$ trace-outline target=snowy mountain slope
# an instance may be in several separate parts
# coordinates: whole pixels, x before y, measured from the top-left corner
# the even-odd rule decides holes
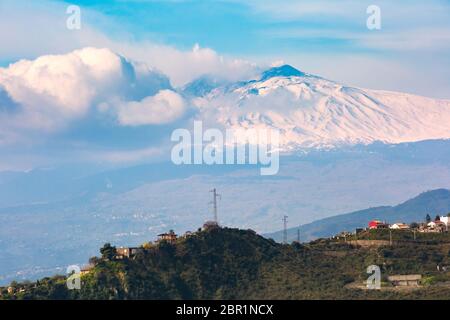
[[[332,147],[351,144],[369,144],[375,141],[390,143],[412,142],[433,139],[450,139],[450,101],[428,98],[409,94],[348,87],[335,82],[302,72],[290,66],[284,66],[270,69],[262,74],[261,79],[219,87],[200,97],[194,98],[193,103],[199,108],[199,117],[211,125],[234,129],[245,128],[274,128],[280,130],[282,146],[286,149],[302,147]]]

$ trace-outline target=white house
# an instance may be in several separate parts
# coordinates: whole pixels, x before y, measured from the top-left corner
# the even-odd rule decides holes
[[[390,229],[394,229],[401,230],[409,229],[410,228],[409,225],[408,225],[404,223],[394,223],[394,224],[389,226]]]
[[[438,221],[431,221],[431,222],[427,224],[429,230],[431,230],[435,232],[442,232],[446,230],[447,228],[445,224],[441,221],[437,220]]]
[[[446,227],[449,227],[449,217],[447,216],[440,216],[440,221],[444,223]]]

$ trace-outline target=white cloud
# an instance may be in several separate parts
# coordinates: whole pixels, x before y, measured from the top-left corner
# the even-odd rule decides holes
[[[94,97],[100,93],[98,91],[113,85],[113,81],[122,77],[120,57],[106,49],[87,48],[82,50],[78,50],[65,55],[49,55],[40,57],[34,61],[22,60],[9,66],[5,69],[0,69],[0,82],[13,100],[32,111],[41,108],[51,109],[52,113],[58,113],[64,117],[76,117],[86,113]]]
[[[33,61],[27,60],[22,60],[5,68],[0,68],[0,86],[10,99],[18,105],[14,113],[3,114],[1,119],[8,118],[8,122],[14,123],[19,127],[27,129],[43,129],[49,131],[57,130],[65,126],[68,122],[85,117],[97,105],[119,100],[134,110],[136,104],[148,104],[152,96],[160,90],[170,88],[170,83],[166,77],[148,68],[145,64],[132,62],[108,49],[86,48],[61,55],[50,55],[42,56]],[[160,123],[159,119],[166,123],[180,111],[180,106],[175,103],[173,112],[167,108],[173,107],[170,103],[166,105],[164,118],[156,113],[151,114],[147,112],[146,124]],[[162,97],[170,97],[166,92]],[[147,97],[140,102],[135,102]],[[129,118],[131,113],[126,113]]]
[[[287,63],[284,62],[284,60],[279,59],[281,60],[276,60],[271,63],[270,62],[270,67],[279,67]]]
[[[210,74],[230,81],[234,81],[253,78],[260,72],[259,68],[254,64],[242,59],[228,58],[219,54],[215,51],[209,48],[202,48],[196,43],[191,50],[183,51],[170,46],[156,44],[147,42],[137,44],[123,43],[110,43],[111,48],[135,60],[142,61],[160,70],[170,78],[174,86],[181,86],[203,75]]]
[[[130,126],[134,126],[154,124],[160,124],[169,123],[181,117],[185,111],[185,103],[182,97],[173,91],[169,90],[161,90],[155,95],[146,97],[140,101],[131,101],[120,105],[118,112],[118,119],[120,124]]]
[[[82,25],[80,30],[72,31],[66,28],[65,20],[68,16],[66,12],[67,4],[44,1],[39,2],[7,1],[0,3],[0,11],[2,15],[0,22],[0,39],[9,46],[0,46],[0,56],[4,59],[11,59],[57,53],[61,54],[84,47],[103,47],[108,48],[132,60],[144,62],[149,66],[159,70],[169,77],[174,86],[181,86],[205,74],[211,74],[231,81],[254,77],[258,71],[255,65],[245,60],[222,56],[212,49],[202,47],[195,43],[191,49],[181,50],[172,46],[145,40],[137,42],[131,41],[134,36],[120,29],[120,36],[121,40],[113,39],[103,32],[92,26],[91,22],[102,25],[107,29],[117,30],[117,24],[101,14],[84,7],[82,9]]]

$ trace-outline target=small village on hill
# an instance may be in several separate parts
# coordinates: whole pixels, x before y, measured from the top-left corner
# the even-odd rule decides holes
[[[437,215],[433,221],[428,213],[424,222],[416,222],[408,223],[398,222],[391,224],[385,221],[375,220],[369,221],[367,227],[356,228],[354,232],[343,231],[333,237],[335,239],[342,239],[352,241],[358,240],[358,235],[365,234],[369,230],[388,230],[390,235],[388,244],[392,245],[394,240],[392,237],[393,231],[405,231],[399,234],[402,235],[396,241],[409,240],[412,236],[412,240],[416,240],[418,234],[428,234],[445,233],[449,231],[449,225],[450,213],[443,216]],[[382,239],[371,239],[374,241],[385,241]]]

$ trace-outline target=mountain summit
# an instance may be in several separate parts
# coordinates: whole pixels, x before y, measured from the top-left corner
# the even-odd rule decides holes
[[[282,66],[270,68],[262,73],[260,81],[264,81],[273,77],[289,77],[293,76],[300,77],[305,75],[305,73],[304,73],[290,65],[282,65]]]
[[[284,151],[308,148],[334,148],[342,146],[360,144],[370,144],[377,141],[390,144],[428,140],[450,139],[450,100],[439,100],[410,94],[352,87],[302,72],[289,65],[284,65],[264,71],[260,79],[221,86],[213,89],[192,103],[198,107],[200,118],[214,121],[216,126],[234,129],[259,128],[276,129],[280,132],[281,146]]]

